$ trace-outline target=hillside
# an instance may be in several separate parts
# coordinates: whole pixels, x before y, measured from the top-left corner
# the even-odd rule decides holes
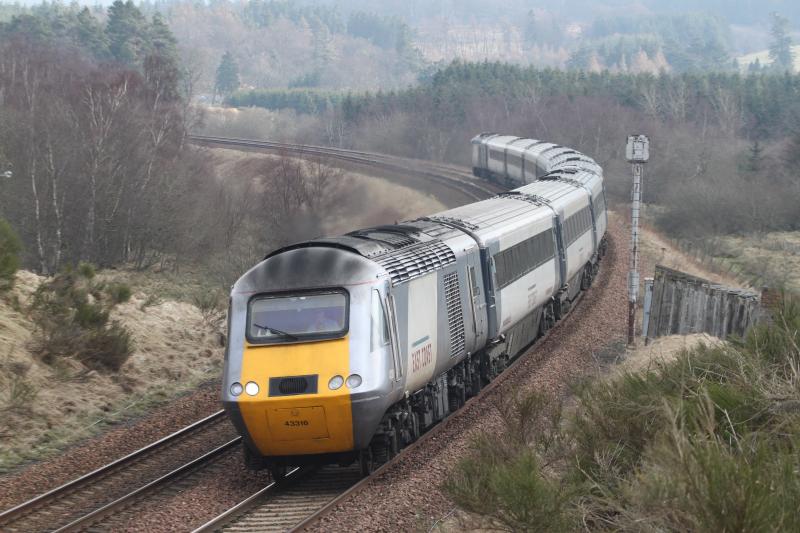
[[[773,62],[769,57],[769,50],[763,50],[761,51],[741,56],[737,58],[740,69],[744,72],[746,72],[749,66],[757,60],[762,66],[769,65]],[[792,47],[794,58],[794,67],[795,71],[800,71],[800,45],[796,45]]]
[[[69,444],[91,435],[107,425],[143,412],[155,404],[194,388],[202,382],[217,378],[222,361],[222,349],[218,342],[218,326],[207,319],[196,305],[170,298],[162,298],[163,288],[146,274],[129,271],[100,271],[96,279],[107,282],[125,280],[133,287],[131,298],[113,309],[111,317],[130,331],[134,346],[133,353],[117,373],[103,373],[88,369],[75,359],[64,357],[49,365],[34,353],[38,329],[29,308],[35,290],[47,279],[27,271],[19,271],[13,289],[0,302],[0,461],[0,472],[4,472],[25,461],[50,455]],[[191,284],[184,282],[183,286],[173,280],[170,284],[174,292],[191,292]]]

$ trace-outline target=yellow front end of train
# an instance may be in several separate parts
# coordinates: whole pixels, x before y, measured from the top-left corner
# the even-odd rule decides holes
[[[258,384],[258,392],[252,396],[246,392],[238,396],[239,412],[252,442],[263,456],[282,456],[324,454],[351,451],[353,447],[353,423],[349,389],[341,384],[334,391],[329,383],[338,376],[343,379],[349,375],[349,336],[341,338],[304,343],[268,345],[246,343],[242,358],[241,382]],[[309,393],[294,393],[298,389],[295,383],[304,379]]]

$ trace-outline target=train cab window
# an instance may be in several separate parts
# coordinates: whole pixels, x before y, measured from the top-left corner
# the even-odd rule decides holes
[[[248,322],[247,337],[250,342],[262,344],[330,339],[344,336],[348,328],[348,294],[344,291],[328,291],[286,295],[260,295],[251,299],[248,308]]]
[[[384,304],[379,291],[373,289],[372,293],[371,310],[371,350],[373,351],[381,347],[388,345],[390,341],[390,336],[387,318],[384,308]]]

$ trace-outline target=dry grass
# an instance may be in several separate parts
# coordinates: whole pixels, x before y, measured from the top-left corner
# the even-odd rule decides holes
[[[121,271],[105,271],[98,273],[98,279],[126,283],[134,288],[129,301],[117,305],[111,313],[111,321],[118,321],[131,332],[136,349],[117,374],[104,374],[89,370],[74,359],[62,358],[49,365],[35,357],[30,348],[36,328],[25,311],[37,286],[46,279],[21,270],[9,299],[14,298],[20,303],[18,311],[5,300],[0,300],[0,452],[0,473],[24,461],[45,456],[92,434],[107,423],[125,419],[161,401],[168,399],[218,375],[222,360],[216,333],[206,326],[199,310],[189,303],[166,299],[144,306],[161,284],[154,281],[155,274]],[[173,291],[190,293],[190,289],[172,286]]]
[[[587,380],[576,385],[574,402],[554,416],[550,404],[537,399],[508,406],[504,419],[521,420],[517,425],[477,435],[468,454],[449,475],[443,487],[459,506],[492,519],[505,530],[694,531],[798,531],[800,523],[795,504],[800,496],[800,479],[797,475],[800,425],[798,390],[800,303],[788,298],[773,314],[772,321],[753,328],[742,342],[701,344],[645,366],[637,366],[604,379]],[[517,427],[539,428],[520,439]],[[564,421],[552,425],[546,420]]]
[[[744,274],[753,278],[755,282],[775,288],[784,288],[794,291],[800,291],[800,232],[772,232],[762,235],[734,236],[724,237],[719,240],[717,256],[740,269]]]
[[[366,227],[415,218],[444,210],[446,206],[429,194],[382,179],[346,170],[340,177],[339,190],[346,191],[347,201],[324,214],[322,223],[324,235],[336,235]],[[259,167],[248,163],[262,159],[278,159],[273,155],[218,148],[210,149],[214,156],[218,173],[223,180],[254,179],[258,177],[247,170]]]

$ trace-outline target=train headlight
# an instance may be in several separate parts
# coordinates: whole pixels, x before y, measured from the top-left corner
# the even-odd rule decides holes
[[[236,382],[232,384],[230,388],[230,392],[233,396],[237,396],[241,395],[244,390],[243,386],[238,382]]]
[[[251,381],[247,383],[245,387],[245,391],[248,395],[253,396],[257,395],[259,391],[259,387],[256,383]]]
[[[347,378],[346,383],[347,387],[351,389],[359,387],[362,383],[362,377],[357,374],[352,374]]]
[[[328,385],[330,390],[336,390],[340,388],[344,383],[344,379],[341,375],[337,375],[330,379],[330,380]]]

